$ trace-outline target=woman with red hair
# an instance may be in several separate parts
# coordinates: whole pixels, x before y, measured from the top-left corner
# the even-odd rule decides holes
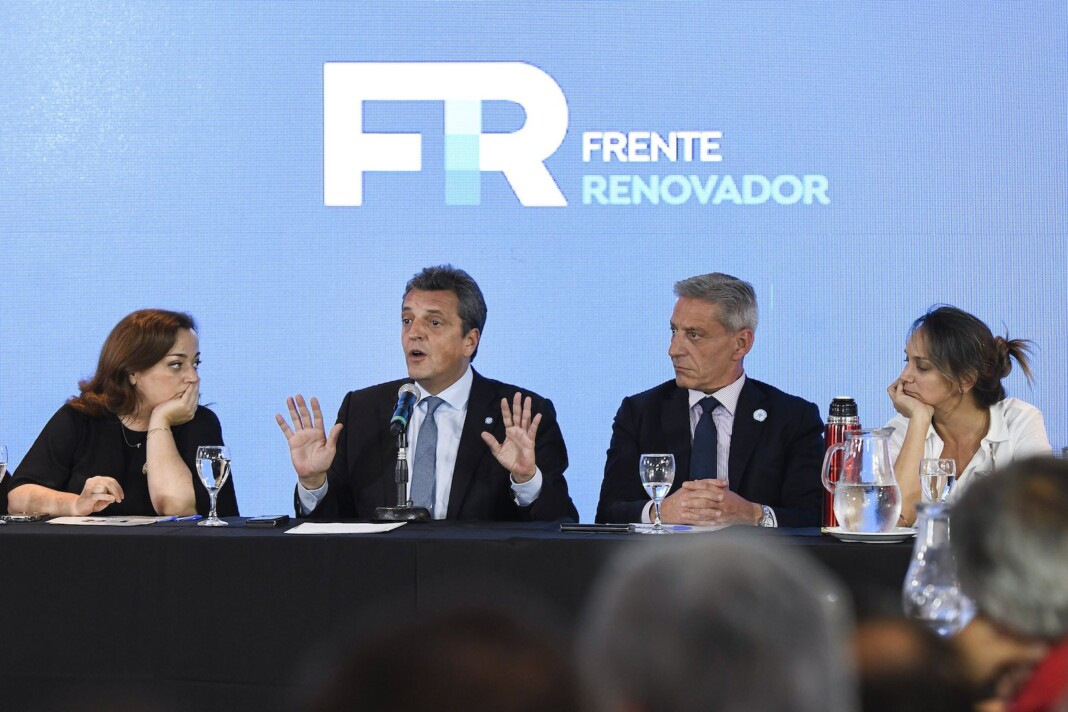
[[[194,320],[188,314],[152,309],[133,312],[116,325],[104,342],[95,375],[79,383],[80,394],[70,399],[50,420],[14,473],[8,499],[8,511],[80,516],[93,514],[182,516],[209,512],[209,494],[194,473],[197,446],[223,444],[220,424],[214,413],[199,405],[199,343]],[[228,480],[218,495],[218,512],[223,516],[238,514],[233,484]]]

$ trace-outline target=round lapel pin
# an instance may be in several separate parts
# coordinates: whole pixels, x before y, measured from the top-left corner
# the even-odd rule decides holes
[[[763,422],[767,417],[767,412],[762,409],[757,409],[753,414],[753,418],[758,422]]]
[[[493,423],[493,418],[491,417],[486,417],[484,422],[486,426],[494,424]]]

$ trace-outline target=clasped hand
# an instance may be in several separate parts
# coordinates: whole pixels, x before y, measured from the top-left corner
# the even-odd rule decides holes
[[[753,504],[729,490],[727,481],[715,479],[684,480],[679,490],[664,499],[661,506],[661,520],[666,523],[706,526],[753,523]]]

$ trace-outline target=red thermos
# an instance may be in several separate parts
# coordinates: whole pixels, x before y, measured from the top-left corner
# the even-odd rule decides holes
[[[850,397],[839,396],[832,399],[826,424],[825,439],[825,445],[827,449],[838,443],[844,442],[846,431],[860,429],[857,405],[854,399]],[[824,488],[823,497],[823,509],[822,526],[827,527],[834,527],[839,526],[833,510],[833,494]],[[842,466],[844,453],[836,453],[829,466],[828,477],[832,482],[837,482]]]

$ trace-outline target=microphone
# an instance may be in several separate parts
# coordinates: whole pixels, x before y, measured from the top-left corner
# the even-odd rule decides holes
[[[397,440],[397,459],[395,467],[395,481],[397,489],[396,506],[375,507],[374,521],[385,522],[416,522],[429,521],[431,517],[428,508],[413,506],[407,492],[408,477],[407,454],[407,438],[406,429],[416,403],[420,396],[420,389],[410,382],[401,386],[398,392],[398,400],[389,427],[390,432]]]
[[[396,436],[405,431],[414,407],[420,396],[419,388],[414,383],[406,383],[398,390],[398,400],[389,427],[391,435]]]

